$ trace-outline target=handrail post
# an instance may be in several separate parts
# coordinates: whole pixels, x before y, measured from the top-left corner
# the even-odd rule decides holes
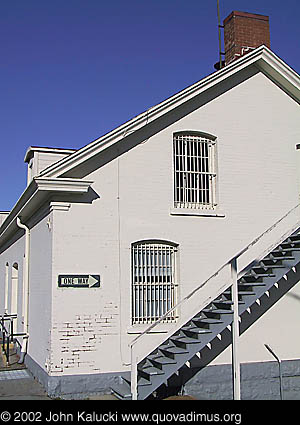
[[[13,342],[14,336],[14,329],[13,320],[15,319],[11,318],[10,321],[10,330],[11,338],[11,342]]]
[[[4,337],[5,339],[4,323],[4,318],[3,315],[1,319],[2,333],[2,350],[4,354],[5,351],[5,341]]]
[[[138,360],[135,354],[135,344],[132,344],[131,347],[131,390],[132,400],[136,400],[138,399],[137,378],[138,377],[137,364]]]
[[[10,337],[8,332],[6,340],[7,344],[6,351],[6,360],[8,366],[9,364],[9,358],[10,352],[9,354],[9,349]]]
[[[272,355],[276,360],[278,364],[279,370],[279,374],[280,392],[280,399],[283,400],[283,381],[281,365],[282,361],[275,353],[269,345],[265,344],[264,344],[266,348]]]
[[[240,367],[238,347],[239,337],[239,323],[238,300],[238,291],[237,268],[237,258],[235,257],[231,262],[231,269],[232,291],[233,311],[232,334],[232,361],[233,383],[233,396],[234,400],[241,400],[240,381]]]

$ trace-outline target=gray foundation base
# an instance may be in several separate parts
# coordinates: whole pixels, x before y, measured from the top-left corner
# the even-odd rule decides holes
[[[114,384],[119,383],[119,377],[120,373],[110,373],[94,374],[74,375],[50,376],[28,355],[26,355],[25,360],[26,365],[36,380],[38,380],[43,386],[49,396],[53,398],[76,399],[82,399],[92,394],[110,394],[110,387]]]
[[[241,365],[241,398],[244,400],[280,400],[280,394],[279,371],[278,362],[249,363]],[[213,400],[229,400],[233,398],[232,379],[232,374],[231,365],[217,365],[215,366],[209,366],[205,368],[191,379],[185,386],[185,392],[198,398]],[[300,360],[287,360],[282,362],[283,388],[283,398],[286,400],[300,400]]]
[[[85,398],[92,394],[110,394],[110,387],[119,382],[119,373],[109,373],[78,375],[50,376],[27,354],[25,360],[26,365],[32,374],[44,387],[49,396],[54,398],[75,399]],[[260,363],[249,363],[241,365],[241,398],[244,400],[280,400],[279,371],[277,362],[262,362]],[[217,365],[215,366],[208,366],[201,371],[190,380],[185,386],[185,392],[199,399],[216,400],[232,400],[232,376],[231,365]],[[287,360],[282,362],[283,386],[283,398],[286,400],[300,400],[300,360]]]

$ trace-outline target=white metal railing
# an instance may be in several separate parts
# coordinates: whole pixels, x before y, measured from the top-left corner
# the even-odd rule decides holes
[[[300,207],[299,203],[283,216],[240,251],[224,264],[219,269],[187,295],[183,298],[175,305],[134,339],[130,344],[131,356],[131,392],[133,401],[138,399],[138,388],[137,384],[138,372],[137,366],[140,361],[147,356],[147,354],[139,355],[137,351],[137,342],[141,342],[141,339],[165,320],[167,316],[187,302],[214,278],[220,274],[228,266],[230,270],[231,280],[227,285],[222,287],[222,292],[230,286],[235,286],[235,292],[237,295],[237,280],[240,276],[237,269],[237,260],[252,247],[258,243],[261,239],[273,230],[286,218],[293,212]],[[300,227],[300,220],[298,219],[289,230],[284,232],[276,241],[276,242],[263,251],[262,258],[279,244],[283,242],[286,238]],[[194,317],[194,311],[189,318],[185,318],[184,323],[178,320],[176,328],[172,328],[172,334],[179,330],[183,325]],[[235,324],[232,328],[235,329],[235,339],[237,338],[236,331],[238,328],[237,319],[238,321],[237,307],[234,317]],[[237,395],[240,391],[238,383],[236,383],[234,390]],[[236,359],[235,362],[237,364]]]

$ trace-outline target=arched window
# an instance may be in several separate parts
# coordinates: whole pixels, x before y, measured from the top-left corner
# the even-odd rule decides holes
[[[217,206],[216,197],[216,161],[216,137],[208,134],[192,131],[182,131],[174,134],[174,208],[205,209],[213,209]]]
[[[132,244],[132,324],[144,324],[153,323],[173,307],[174,307],[177,301],[177,288],[176,261],[177,245],[169,242],[159,241],[143,241]],[[176,312],[172,311],[164,320],[164,322],[173,322],[176,318]]]
[[[11,286],[11,309],[10,313],[13,314],[17,314],[18,306],[18,264],[16,263],[14,263],[12,267]]]

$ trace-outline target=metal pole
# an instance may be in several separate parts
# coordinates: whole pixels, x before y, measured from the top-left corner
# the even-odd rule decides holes
[[[4,354],[5,351],[5,338],[4,323],[4,319],[3,316],[1,320],[2,332],[2,348]]]
[[[15,319],[11,318],[10,321],[10,330],[11,338],[11,342],[13,342],[14,338],[14,329],[13,320]]]
[[[9,365],[9,357],[10,353],[9,350],[9,346],[10,340],[9,333],[7,334],[7,338],[6,342],[7,341],[6,356],[7,365]]]
[[[219,62],[220,70],[222,67],[222,57],[221,50],[222,52],[221,41],[221,30],[220,17],[220,13],[219,0],[217,0],[217,4],[218,18],[218,28],[219,46]]]
[[[137,360],[138,360],[135,354],[135,344],[131,345],[131,388],[132,400],[136,400],[138,399],[137,382],[138,373],[137,368]]]
[[[238,349],[239,335],[239,323],[238,300],[238,295],[237,272],[237,260],[236,258],[232,260],[231,265],[232,292],[233,310],[232,335],[232,362],[233,384],[233,396],[234,400],[241,400],[240,379],[240,366]]]
[[[265,344],[264,344],[266,348],[276,360],[278,362],[279,372],[280,391],[280,399],[283,400],[283,386],[282,373],[281,364],[281,360],[275,353],[269,345]]]

